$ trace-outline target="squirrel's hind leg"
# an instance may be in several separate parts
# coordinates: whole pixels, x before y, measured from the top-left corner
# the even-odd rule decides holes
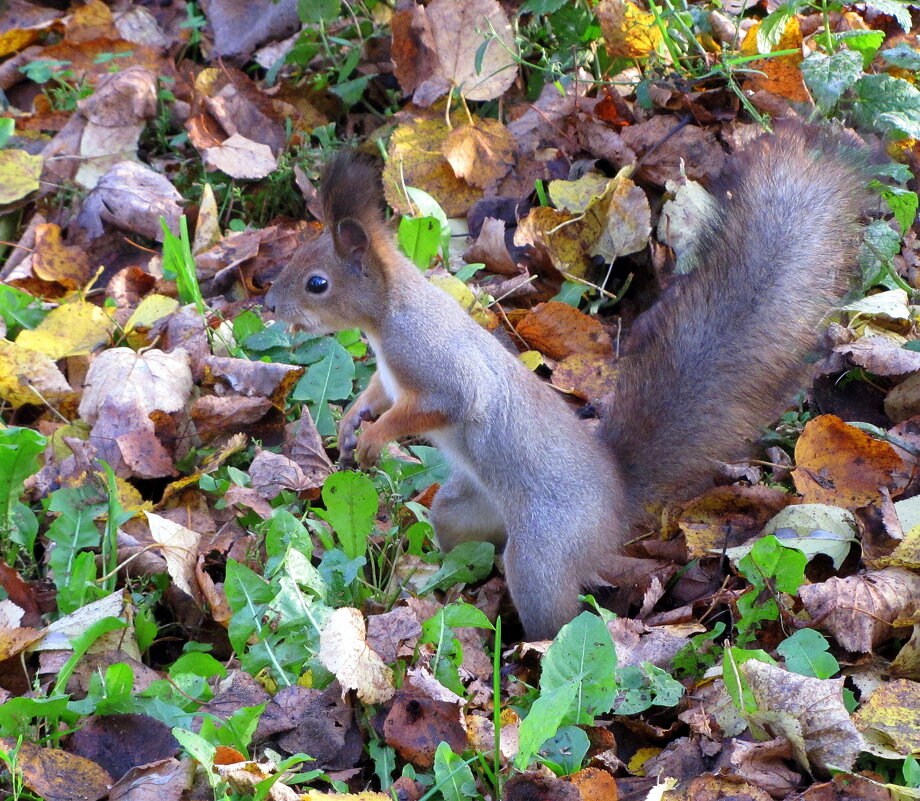
[[[431,519],[439,546],[446,553],[459,544],[468,541],[488,541],[499,547],[504,545],[506,538],[505,524],[500,511],[475,480],[459,467],[453,465],[451,476],[438,490],[431,508]]]

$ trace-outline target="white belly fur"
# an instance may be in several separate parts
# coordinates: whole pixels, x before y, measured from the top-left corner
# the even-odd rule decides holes
[[[378,343],[375,339],[366,334],[369,343],[375,355],[378,375],[388,398],[393,403],[403,394],[401,388],[386,362]]]

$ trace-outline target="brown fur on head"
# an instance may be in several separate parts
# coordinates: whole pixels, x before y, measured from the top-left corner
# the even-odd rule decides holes
[[[303,243],[296,251],[273,283],[265,299],[265,305],[278,317],[312,334],[319,335],[356,327],[372,331],[376,328],[375,321],[386,295],[386,274],[379,250],[384,223],[381,207],[382,200],[378,173],[370,163],[349,152],[336,154],[322,174],[321,196],[326,226],[320,235]]]

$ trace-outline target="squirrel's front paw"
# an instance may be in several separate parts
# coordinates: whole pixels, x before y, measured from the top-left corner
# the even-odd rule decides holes
[[[364,421],[370,419],[371,415],[369,408],[355,406],[341,418],[338,429],[338,438],[340,458],[340,463],[352,466],[355,462],[355,453],[358,443],[357,431]]]
[[[376,435],[377,425],[373,424],[365,427],[357,444],[356,454],[358,466],[365,470],[375,465],[379,460],[383,448],[386,443],[380,440]]]

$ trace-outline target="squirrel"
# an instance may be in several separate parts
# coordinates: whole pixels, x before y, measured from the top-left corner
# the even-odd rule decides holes
[[[383,217],[378,170],[354,155],[338,154],[324,169],[321,191],[326,227],[321,235],[300,245],[268,291],[264,304],[275,316],[315,335],[360,327],[376,355],[377,373],[339,422],[339,446],[344,460],[356,453],[360,467],[373,466],[385,445],[404,436],[424,436],[446,453],[452,473],[436,494],[429,513],[439,546],[446,552],[465,540],[486,540],[503,546],[507,585],[529,639],[549,639],[581,610],[579,593],[606,583],[634,526],[649,519],[650,508],[694,496],[710,485],[716,462],[741,458],[764,427],[777,418],[809,376],[807,358],[820,344],[819,323],[845,295],[858,252],[864,183],[860,148],[840,134],[794,122],[760,137],[734,156],[712,188],[713,199],[696,243],[696,268],[661,297],[635,351],[622,360],[613,393],[603,403],[600,430],[593,433],[558,392],[542,381],[399,252]]]

